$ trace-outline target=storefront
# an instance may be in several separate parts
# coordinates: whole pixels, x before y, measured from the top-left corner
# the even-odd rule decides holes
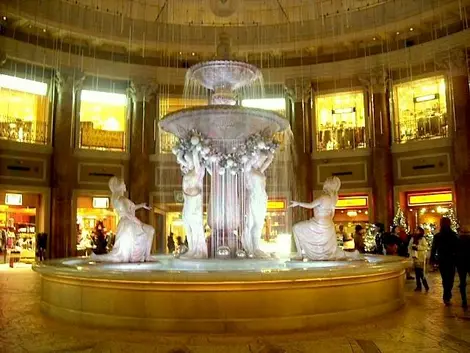
[[[291,236],[288,231],[288,227],[289,221],[287,209],[287,201],[283,198],[270,198],[268,201],[267,212],[261,238],[260,245],[261,250],[270,253],[285,254],[289,254],[291,249]]]
[[[399,143],[404,143],[411,140],[419,140],[443,137],[448,136],[448,122],[446,84],[445,80],[443,76],[437,76],[408,82],[395,85],[393,90],[395,107],[395,126],[394,133],[395,141]]]
[[[355,231],[355,226],[360,225],[365,228],[369,222],[369,196],[364,194],[360,195],[340,195],[336,207],[334,219],[335,226],[339,237],[341,237],[340,230],[341,225],[343,228],[343,233],[353,235]]]
[[[129,127],[128,110],[128,98],[126,94],[120,93],[112,93],[87,90],[82,90],[80,95],[79,118],[79,148],[113,151],[125,151],[127,144]]]
[[[111,205],[109,196],[105,195],[79,195],[76,200],[76,246],[78,255],[90,255],[91,251],[96,251],[97,247],[105,246],[107,251],[111,250],[114,243],[118,219]],[[98,236],[104,237],[104,241],[100,242]]]
[[[10,261],[30,263],[34,261],[36,257],[36,251],[38,250],[37,237],[38,233],[45,233],[47,230],[44,223],[47,200],[44,194],[40,193],[12,191],[13,192],[0,192],[0,231],[1,235],[0,240],[0,262]],[[47,235],[45,238],[47,247]]]
[[[445,189],[441,190],[417,191],[406,192],[407,210],[407,220],[410,230],[415,230],[418,226],[424,228],[426,237],[431,237],[438,231],[440,219],[444,216],[449,216],[453,211],[453,193],[451,189]]]
[[[0,139],[26,143],[47,144],[49,135],[49,98],[48,94],[49,88],[48,83],[36,81],[0,74]]]
[[[360,91],[347,92],[321,95],[315,96],[315,113],[317,144],[317,151],[353,149],[366,147],[366,129],[365,108],[364,93]]]

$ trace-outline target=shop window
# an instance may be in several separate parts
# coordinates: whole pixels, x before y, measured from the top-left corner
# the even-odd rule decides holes
[[[444,77],[434,77],[405,83],[394,86],[396,108],[395,125],[395,140],[399,143],[403,143],[413,140],[419,140],[444,137],[448,135],[448,121],[446,99],[446,86]]]
[[[103,254],[110,251],[114,243],[117,224],[118,219],[110,203],[110,198],[106,196],[79,196],[77,199],[77,222],[76,226],[77,234],[77,249],[78,255],[88,255],[92,252]]]
[[[7,193],[2,192],[0,194],[0,251],[2,261],[5,256],[10,258],[12,262],[34,262],[36,254],[37,215],[40,205],[40,195],[36,194]]]
[[[208,102],[207,99],[194,99],[172,98],[168,98],[160,97],[159,102],[159,119],[161,120],[168,114],[182,109],[194,107],[207,105]],[[172,147],[177,143],[178,139],[177,137],[170,133],[160,130],[159,139],[160,153],[171,153]]]
[[[128,97],[124,94],[110,93],[86,90],[82,90],[80,102],[80,129],[79,148],[115,151],[126,151],[126,136],[128,125]]]
[[[48,86],[46,83],[40,82],[4,75],[0,75],[0,139],[26,143],[47,144],[48,140],[48,114],[49,100],[47,96]]]
[[[269,198],[267,205],[267,212],[261,235],[260,245],[260,249],[268,253],[272,253],[273,252],[282,255],[288,255],[291,251],[291,235],[287,231],[287,203],[286,199],[280,198]]]
[[[263,98],[261,99],[246,99],[242,100],[241,104],[243,107],[254,108],[269,110],[276,112],[286,118],[286,102],[285,98]],[[284,145],[284,134],[282,131],[281,133],[277,133],[274,137],[280,144],[282,150]]]
[[[364,148],[366,147],[366,138],[364,96],[363,92],[352,92],[324,95],[315,97],[316,117],[317,151],[338,150]]]

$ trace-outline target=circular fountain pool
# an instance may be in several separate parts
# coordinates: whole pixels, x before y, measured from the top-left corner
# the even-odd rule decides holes
[[[209,332],[213,333],[257,331],[266,332],[305,329],[355,321],[382,314],[399,308],[403,304],[404,270],[409,263],[402,258],[378,256],[366,256],[363,261],[352,261],[296,262],[283,259],[260,260],[182,260],[167,256],[157,257],[158,262],[133,264],[119,263],[97,263],[85,258],[73,258],[48,261],[32,266],[42,277],[41,305],[43,312],[51,316],[76,323],[106,327],[120,327],[171,332]]]

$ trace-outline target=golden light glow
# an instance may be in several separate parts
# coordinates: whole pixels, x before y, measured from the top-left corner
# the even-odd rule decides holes
[[[337,93],[317,96],[315,99],[316,115],[317,141],[317,146],[318,150],[329,150],[342,149],[361,148],[366,147],[365,140],[365,118],[364,95],[362,91],[352,91],[354,92]]]
[[[246,99],[242,100],[242,106],[245,107],[262,109],[274,111],[281,113],[283,115],[285,115],[286,106],[286,102],[285,98],[265,98],[263,99]]]
[[[286,202],[283,200],[268,200],[267,209],[270,210],[284,210],[286,207]]]
[[[447,119],[446,84],[443,76],[438,76],[404,83],[395,86],[396,122],[395,132],[397,142],[405,142],[409,140],[447,136],[447,130],[448,128]]]
[[[451,203],[453,200],[453,196],[451,192],[447,192],[443,193],[432,193],[426,194],[408,195],[408,206],[427,205],[445,203]]]
[[[121,94],[83,90],[81,91],[80,113],[80,130],[81,136],[80,143],[80,147],[116,150],[125,150],[125,136],[127,124],[127,95]]]
[[[0,74],[0,87],[3,88],[32,94],[37,95],[43,96],[47,95],[48,85],[45,83],[6,75]]]
[[[339,198],[336,204],[336,208],[341,209],[353,208],[357,208],[359,207],[364,208],[368,207],[368,197],[366,196],[352,196],[350,197],[343,197]]]

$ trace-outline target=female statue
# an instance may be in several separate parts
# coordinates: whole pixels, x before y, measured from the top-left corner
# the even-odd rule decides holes
[[[135,211],[142,208],[150,211],[150,207],[145,204],[140,204],[136,205],[130,200],[124,196],[126,190],[126,186],[123,180],[113,176],[109,181],[109,187],[112,193],[111,201],[113,206],[119,217],[114,246],[110,253],[99,255],[92,254],[91,258],[101,261],[118,262],[136,262],[153,261],[150,253],[154,236],[154,229],[149,225],[142,223],[135,215]]]
[[[260,152],[252,161],[247,163],[245,167],[245,177],[246,197],[245,201],[246,211],[245,229],[242,241],[242,245],[249,256],[260,258],[270,257],[259,249],[259,242],[261,237],[267,211],[267,206],[268,196],[266,190],[266,177],[264,173],[272,162],[274,157],[274,153]]]
[[[298,206],[314,210],[314,217],[310,220],[297,223],[292,228],[297,250],[297,254],[296,259],[301,260],[304,256],[310,260],[334,260],[343,259],[347,257],[358,257],[357,252],[353,253],[347,253],[337,247],[337,242],[335,229],[333,221],[335,213],[335,208],[338,198],[338,193],[341,183],[338,177],[331,177],[324,182],[323,189],[323,195],[316,199],[311,203],[304,203],[293,201],[289,207],[294,207]]]
[[[201,166],[199,152],[195,147],[192,151],[177,156],[178,161],[184,174],[182,184],[184,203],[182,217],[188,243],[189,251],[180,257],[190,258],[207,258],[207,246],[205,240],[205,235],[203,221],[203,183],[205,172],[204,166]]]

